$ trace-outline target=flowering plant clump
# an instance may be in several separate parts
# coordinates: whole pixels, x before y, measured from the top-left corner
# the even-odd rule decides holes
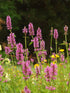
[[[50,81],[49,82],[51,81],[51,76],[52,72],[51,74],[51,68],[48,66],[47,66],[44,72],[46,73],[45,77],[46,81]]]
[[[18,44],[17,44],[16,57],[17,61],[18,59],[18,64],[22,64],[23,59],[24,61],[23,51],[24,53],[23,49],[23,45],[20,43]]]
[[[51,77],[53,80],[57,78],[55,77],[57,74],[57,64],[55,64],[51,63]]]
[[[40,27],[38,27],[36,35],[35,32],[34,27],[32,23],[30,22],[28,25],[28,29],[25,25],[24,28],[23,27],[22,32],[24,36],[24,45],[20,42],[17,43],[16,39],[15,41],[15,35],[12,31],[11,17],[9,16],[7,16],[6,22],[7,28],[10,32],[8,37],[7,38],[8,45],[5,48],[5,54],[7,55],[3,55],[4,51],[2,53],[1,46],[0,47],[0,82],[0,93],[35,93],[55,93],[70,93],[70,58],[69,59],[70,53],[70,43],[68,43],[69,39],[67,42],[68,28],[68,27],[69,26],[65,25],[64,30],[65,39],[64,43],[60,44],[59,45],[65,45],[66,47],[66,49],[62,49],[60,46],[58,50],[58,46],[57,38],[59,41],[58,36],[58,30],[56,29],[53,30],[53,27],[51,27],[51,33],[50,31],[51,38],[50,43],[49,47],[50,46],[49,50],[46,50],[47,45],[43,38],[42,33],[42,31]],[[53,36],[55,40],[55,50],[53,47]],[[28,45],[27,41],[29,37],[29,40],[31,37],[31,41]],[[30,47],[31,49],[33,44],[33,49],[35,50],[31,52],[29,48]],[[50,49],[50,54],[49,52]],[[66,51],[66,56],[65,54]],[[16,65],[19,64],[21,65]],[[53,32],[54,30],[54,34]],[[47,56],[48,55],[50,56]]]
[[[30,62],[29,64],[29,61],[25,61],[27,62],[22,62],[22,71],[24,76],[23,79],[27,80],[30,76],[32,74],[31,69],[29,66]]]

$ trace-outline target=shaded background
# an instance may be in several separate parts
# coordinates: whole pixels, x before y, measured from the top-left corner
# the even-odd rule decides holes
[[[51,26],[58,29],[59,35],[58,42],[58,46],[60,42],[61,44],[64,39],[64,26],[67,25],[68,25],[69,28],[70,22],[70,0],[0,0],[0,42],[6,42],[7,36],[9,35],[9,31],[7,29],[5,24],[6,16],[9,15],[10,15],[11,19],[12,19],[12,23],[13,31],[16,35],[17,44],[19,42],[20,42],[24,44],[24,37],[23,39],[24,34],[22,34],[22,30],[24,27],[24,26],[28,27],[29,22],[32,22],[34,26],[35,32],[35,34],[37,29],[39,26],[42,30],[43,39],[45,40],[46,44],[46,48],[48,51],[49,54],[50,38],[50,32]],[[70,42],[70,37],[69,39],[70,33],[70,29],[68,32],[68,42]],[[27,38],[29,44],[30,41],[30,38]],[[53,46],[55,50],[54,41],[53,39],[53,41]],[[32,50],[32,47],[30,47],[31,49],[29,50]]]

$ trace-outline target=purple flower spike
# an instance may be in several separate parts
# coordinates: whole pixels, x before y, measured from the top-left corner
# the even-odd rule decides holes
[[[22,32],[25,34],[27,34],[27,29],[25,25],[23,30],[22,28]]]
[[[20,42],[19,44],[17,44],[16,57],[19,62],[17,63],[20,64],[21,64],[24,59],[23,53],[24,51],[23,50],[23,46]]]
[[[47,87],[49,86],[46,86],[46,89],[51,90],[51,91],[57,89],[55,87],[51,86]]]
[[[68,27],[69,26],[65,25],[64,30],[65,31],[67,32],[68,31]]]
[[[54,39],[56,39],[57,41],[58,37],[58,33],[57,29],[54,29]]]
[[[33,24],[30,22],[28,26],[29,30],[29,35],[32,36],[34,35],[34,31]]]
[[[40,50],[45,50],[45,41],[43,39],[40,43]]]
[[[38,48],[39,46],[39,42],[37,37],[35,37],[34,40],[34,48]]]
[[[46,81],[49,81],[50,83],[51,79],[51,68],[48,66],[47,66],[44,72],[45,72],[46,75],[45,76]]]
[[[27,87],[27,85],[24,89],[24,92],[27,93],[31,93],[31,92]]]
[[[63,54],[61,54],[60,58],[62,63],[63,61],[64,63],[65,58]]]
[[[37,38],[41,40],[42,38],[41,30],[39,26],[37,30],[37,35],[35,36],[39,37]]]
[[[7,16],[6,21],[7,29],[10,30],[12,29],[11,20],[10,16]]]
[[[25,61],[27,62],[22,62],[22,71],[24,76],[23,79],[27,80],[31,74],[32,74],[31,69],[29,66],[30,62],[29,64],[29,61]]]
[[[9,36],[7,38],[8,44],[12,47],[10,48],[14,48],[16,45],[15,36],[14,38],[14,33],[11,32]]]
[[[68,27],[66,24],[64,28],[65,33],[63,34],[67,35]]]
[[[53,80],[57,78],[55,77],[57,74],[57,64],[55,64],[51,63],[51,77]]]
[[[5,52],[6,54],[10,54],[12,51],[12,49],[11,51],[9,47],[5,47]]]
[[[36,78],[37,76],[37,79],[40,74],[40,67],[35,66],[37,67],[35,68],[36,72]]]

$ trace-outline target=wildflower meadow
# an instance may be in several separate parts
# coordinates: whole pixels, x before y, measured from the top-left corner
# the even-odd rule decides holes
[[[67,40],[68,32],[68,27],[66,24],[63,29],[64,31],[63,36],[64,34],[64,41],[60,44],[60,48],[58,48],[58,43],[59,33],[58,29],[51,27],[50,34],[49,32],[50,38],[50,53],[48,59],[47,56],[47,51],[49,51],[45,49],[45,43],[46,43],[43,38],[41,29],[39,26],[36,32],[35,34],[35,32],[33,23],[30,22],[28,25],[28,27],[24,26],[24,28],[20,30],[20,33],[22,33],[24,37],[25,44],[23,45],[21,42],[17,43],[16,39],[16,35],[14,34],[12,29],[13,29],[11,17],[9,16],[7,16],[6,19],[6,25],[7,29],[9,32],[9,36],[7,36],[7,46],[5,46],[5,51],[2,51],[2,48],[0,44],[0,93],[70,93],[70,44]],[[32,45],[34,50],[33,53],[35,56],[36,57],[31,56],[30,58],[30,52],[32,51],[29,51],[28,46],[31,47]],[[27,41],[27,37],[31,38],[31,40],[28,45]],[[53,50],[53,39],[55,43],[55,50]],[[64,48],[61,47],[64,46]]]

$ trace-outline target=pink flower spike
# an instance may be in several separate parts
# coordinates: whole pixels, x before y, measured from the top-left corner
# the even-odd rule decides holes
[[[54,29],[54,39],[56,39],[57,41],[58,37],[58,33],[57,29]]]
[[[34,28],[32,23],[30,22],[28,26],[29,31],[29,35],[32,36],[34,35]]]
[[[22,28],[22,32],[25,34],[27,34],[27,29],[25,25],[23,30]]]
[[[11,20],[10,16],[7,16],[6,21],[7,29],[10,30],[12,29]]]

